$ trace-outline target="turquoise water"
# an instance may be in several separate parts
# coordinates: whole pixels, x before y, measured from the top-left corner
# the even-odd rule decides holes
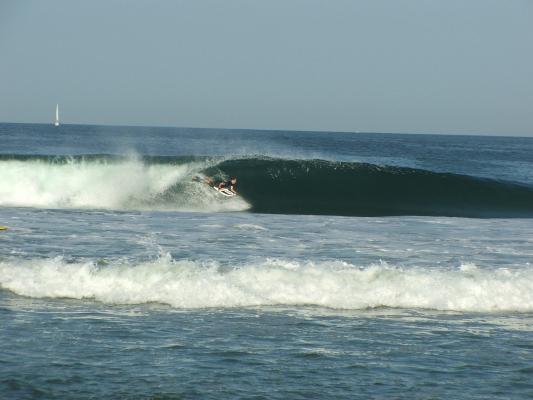
[[[5,398],[156,398],[171,399],[268,398],[291,399],[326,398],[506,398],[527,399],[532,397],[533,333],[533,218],[515,218],[512,194],[527,196],[532,184],[533,139],[505,138],[327,133],[236,131],[81,126],[1,125],[0,222],[11,229],[0,234],[0,391]],[[410,208],[370,215],[359,204],[372,189],[385,194],[387,209],[395,206],[395,196],[371,180],[356,181],[369,171],[383,171]],[[462,218],[446,199],[424,193],[425,184],[446,186],[449,180],[466,182],[462,199],[470,207],[481,204],[488,210],[484,218]],[[238,174],[240,197],[226,201],[190,179],[196,174],[223,176]],[[291,184],[305,191],[310,184],[328,192],[338,207],[305,208],[304,197],[292,197]],[[290,209],[269,192],[276,189],[275,178],[262,196],[270,199],[270,214],[259,210],[257,181],[275,176],[286,181],[283,191],[292,202]],[[343,163],[350,164],[346,182],[362,189],[347,200],[328,179],[342,169]],[[503,200],[497,204],[471,194],[484,184]],[[325,175],[313,183],[313,168],[325,166]],[[410,194],[414,175],[423,201]],[[269,174],[249,166],[266,163]],[[429,199],[443,207],[422,207]]]

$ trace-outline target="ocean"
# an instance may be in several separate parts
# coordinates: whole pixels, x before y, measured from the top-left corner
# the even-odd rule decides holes
[[[531,399],[533,390],[533,138],[473,136],[130,127],[2,123],[0,127],[0,224],[10,228],[0,232],[0,398],[5,399],[506,399]],[[192,178],[208,176],[220,181],[236,175],[238,196],[227,198]]]

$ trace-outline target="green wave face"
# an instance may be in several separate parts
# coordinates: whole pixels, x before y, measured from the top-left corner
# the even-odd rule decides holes
[[[244,159],[224,161],[218,167],[227,175],[236,175],[239,180],[239,192],[251,204],[253,212],[293,214],[315,214],[361,216],[424,215],[433,216],[482,217],[533,217],[533,188],[512,183],[447,173],[438,173],[425,170],[357,163],[333,162],[317,160]]]

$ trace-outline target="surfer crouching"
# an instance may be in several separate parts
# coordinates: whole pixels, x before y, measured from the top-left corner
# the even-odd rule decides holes
[[[219,189],[226,189],[230,191],[235,194],[237,194],[236,188],[237,182],[237,178],[232,176],[229,180],[220,182],[216,184],[214,180],[213,179],[209,177],[205,177],[203,182],[211,186],[215,186]]]
[[[237,194],[236,187],[237,182],[237,178],[235,177],[231,177],[228,181],[219,183],[218,185],[219,189],[223,189],[221,188],[227,189],[236,194]]]

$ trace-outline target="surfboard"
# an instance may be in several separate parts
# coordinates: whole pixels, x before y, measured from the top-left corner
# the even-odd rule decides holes
[[[0,226],[0,231],[2,230],[6,230],[9,228],[5,226]]]
[[[213,186],[213,190],[214,189],[219,193],[227,197],[232,197],[236,195],[235,193],[228,189],[224,188],[218,188],[217,186]]]

